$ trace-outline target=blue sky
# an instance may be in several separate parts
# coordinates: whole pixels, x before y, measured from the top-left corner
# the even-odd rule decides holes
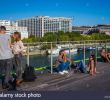
[[[77,26],[86,25],[106,24],[110,24],[110,5],[110,0],[0,0],[0,19],[9,19],[14,20],[19,19],[26,18],[34,16],[41,16],[39,15],[48,16],[59,16],[72,17],[74,18],[73,25]]]

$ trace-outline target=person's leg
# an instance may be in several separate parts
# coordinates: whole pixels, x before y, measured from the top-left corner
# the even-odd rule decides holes
[[[81,71],[83,73],[85,73],[85,67],[83,61],[79,61],[81,62],[77,63],[77,69]]]
[[[21,80],[22,78],[22,57],[19,55],[17,59],[18,66],[17,67],[18,75],[18,79]]]
[[[63,70],[64,63],[60,63],[57,68],[58,73],[59,72],[62,72]]]
[[[8,83],[8,81],[13,79],[11,74],[13,65],[12,63],[12,59],[7,59],[5,62],[5,83]]]
[[[90,75],[93,75],[94,74],[94,70],[93,66],[91,66]]]
[[[63,66],[63,70],[68,70],[69,68],[70,62],[65,62]]]
[[[9,90],[15,90],[16,88],[15,80],[12,75],[12,71],[13,63],[12,59],[9,59],[5,60],[5,66],[4,64],[5,68],[5,81],[4,79],[5,85],[6,83],[9,87]]]
[[[15,55],[15,64],[16,62],[15,66],[16,64],[16,69],[17,81],[17,85],[19,85],[21,83],[22,79],[22,59],[21,55]]]
[[[87,71],[83,61],[81,61],[80,64],[81,64],[80,68],[82,73],[87,73]]]
[[[5,68],[4,64],[5,66],[5,61],[4,60],[0,60],[0,72],[2,84],[2,87],[3,89],[6,88],[5,84],[4,80],[5,82]]]
[[[94,66],[94,71],[93,71],[95,75],[97,73],[96,68],[96,66]]]

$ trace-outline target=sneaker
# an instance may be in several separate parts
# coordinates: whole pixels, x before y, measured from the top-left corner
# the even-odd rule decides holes
[[[63,72],[67,74],[68,74],[68,71],[64,70]]]
[[[64,72],[59,72],[59,74],[64,75]]]

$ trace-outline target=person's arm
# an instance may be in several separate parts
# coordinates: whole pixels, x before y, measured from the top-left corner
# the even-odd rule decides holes
[[[65,61],[59,56],[57,60],[58,62],[63,63]]]
[[[20,41],[19,46],[20,46],[19,51],[20,52],[22,53],[25,52],[25,48],[23,43],[24,42]]]
[[[9,34],[8,41],[8,45],[10,49],[12,47],[11,40],[11,36]]]
[[[71,62],[73,61],[69,58],[67,58],[67,61]]]

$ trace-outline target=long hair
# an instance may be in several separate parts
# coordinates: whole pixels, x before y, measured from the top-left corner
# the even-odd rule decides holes
[[[90,56],[93,58],[95,66],[96,66],[96,58],[94,54]]]
[[[13,32],[15,33],[13,34],[17,36],[16,41],[20,41],[21,39],[21,33],[19,32]]]

